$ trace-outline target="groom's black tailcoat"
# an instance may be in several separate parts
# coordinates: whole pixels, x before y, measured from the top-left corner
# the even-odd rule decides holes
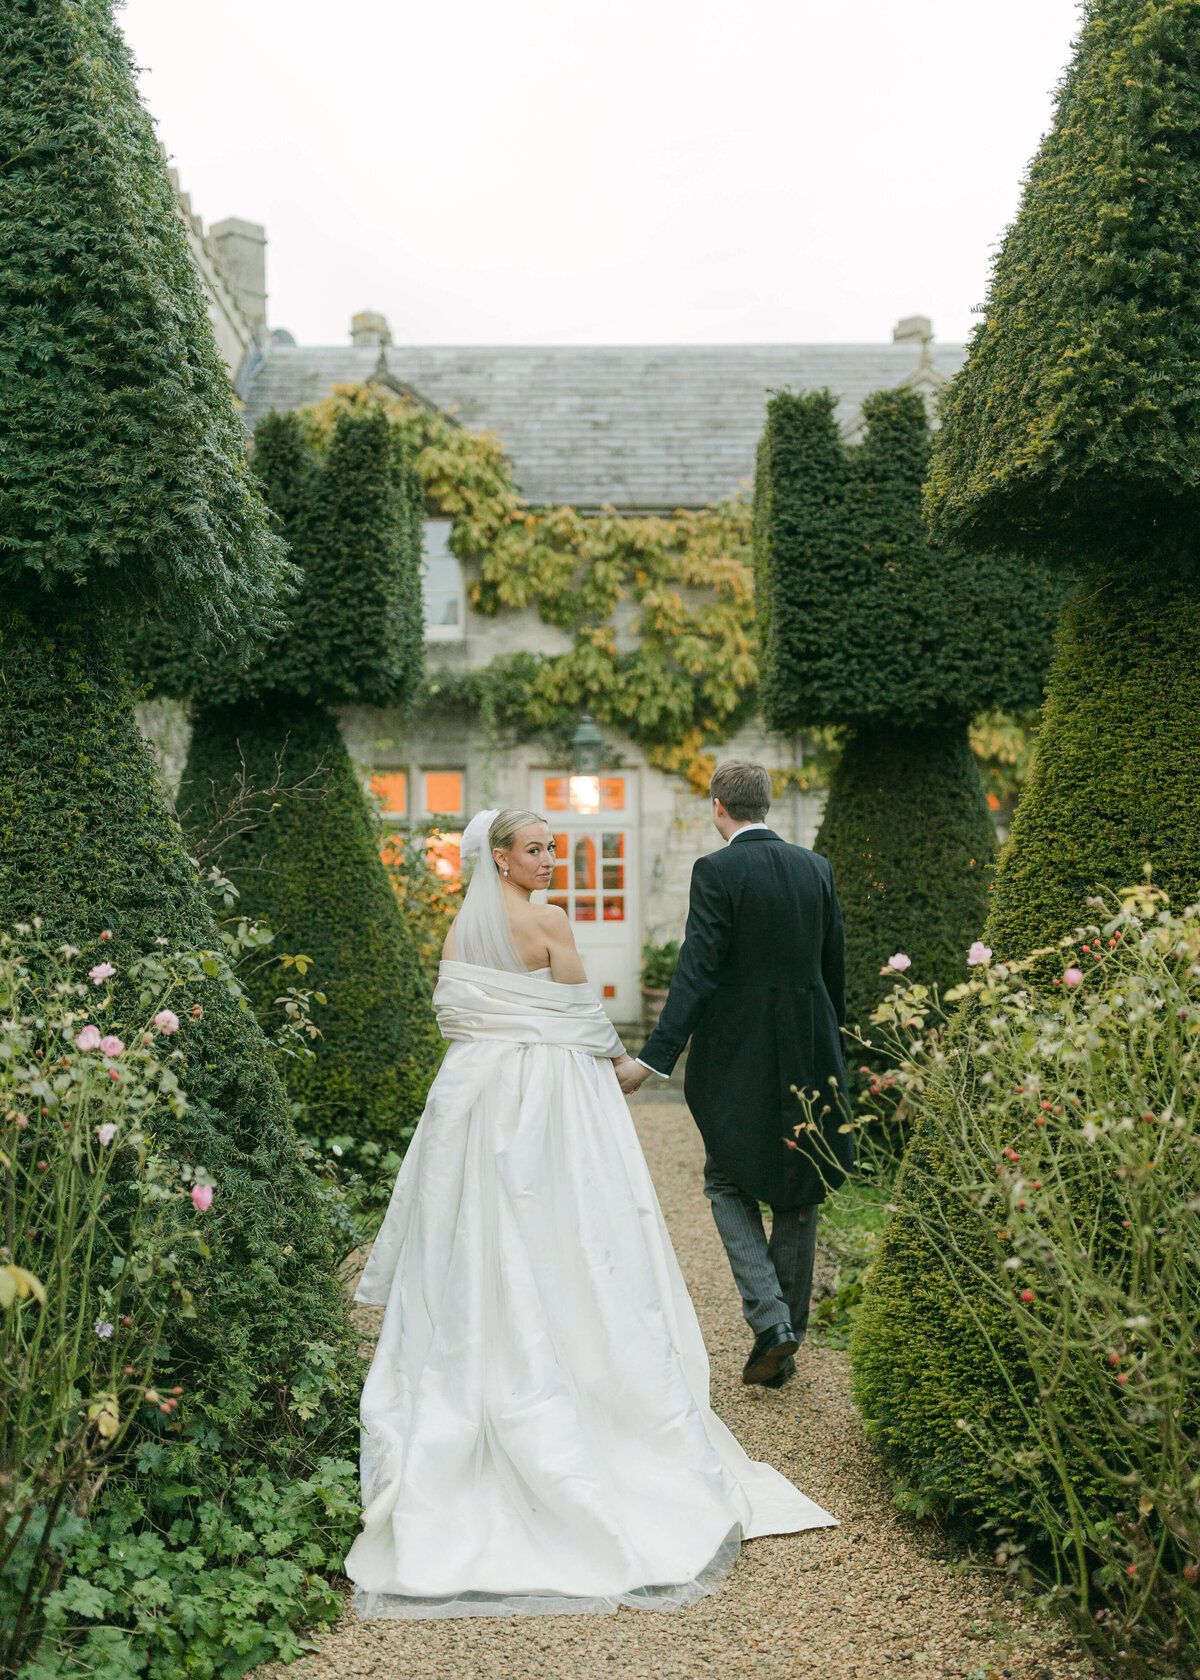
[[[684,1091],[710,1155],[742,1191],[783,1210],[820,1200],[841,1182],[853,1159],[852,1135],[838,1130],[850,1118],[840,1028],[845,1020],[845,963],[843,922],[830,863],[817,854],[785,842],[769,829],[751,829],[694,864],[685,940],[660,1020],[641,1052],[641,1059],[657,1071],[668,1074],[691,1037]],[[794,1129],[806,1116],[792,1086],[815,1096],[813,1117],[820,1115],[820,1141]]]

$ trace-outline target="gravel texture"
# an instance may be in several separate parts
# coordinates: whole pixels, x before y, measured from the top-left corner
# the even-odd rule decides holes
[[[278,1664],[258,1671],[274,1680],[488,1680],[694,1680],[698,1677],[813,1675],[825,1680],[901,1675],[989,1680],[1089,1680],[1097,1672],[1058,1623],[1042,1620],[1007,1593],[1003,1582],[968,1563],[954,1561],[933,1523],[917,1524],[892,1509],[889,1483],[867,1446],[849,1392],[848,1357],[810,1342],[801,1349],[796,1377],[780,1391],[743,1388],[739,1376],[750,1338],[701,1186],[702,1147],[685,1105],[635,1098],[635,1117],[677,1252],[699,1314],[710,1354],[714,1406],[753,1456],[770,1461],[840,1520],[840,1528],[749,1541],[722,1592],[669,1615],[622,1610],[615,1616],[465,1619],[429,1622],[359,1621],[351,1613],[320,1642],[320,1650],[286,1670]],[[364,1334],[379,1315],[363,1309]]]

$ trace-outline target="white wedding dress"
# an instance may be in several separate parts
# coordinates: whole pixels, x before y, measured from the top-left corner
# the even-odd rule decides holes
[[[708,1356],[612,1062],[621,1045],[590,986],[555,983],[546,969],[534,974],[444,960],[433,999],[441,1030],[451,1040],[355,1297],[387,1308],[362,1399],[363,1528],[345,1561],[360,1615],[406,1617],[537,1614],[676,1608],[717,1589],[736,1560],[741,1538],[833,1525],[832,1519],[771,1467],[751,1461],[708,1405]]]

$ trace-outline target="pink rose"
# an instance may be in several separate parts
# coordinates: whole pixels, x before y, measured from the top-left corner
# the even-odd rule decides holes
[[[1067,968],[1064,973],[1063,978],[1064,983],[1070,987],[1076,986],[1082,982],[1084,977],[1082,972],[1079,968],[1071,966]]]
[[[97,986],[101,984],[116,973],[116,969],[111,963],[102,962],[89,969],[89,976]]]
[[[905,972],[911,965],[911,957],[899,951],[888,959],[887,968],[895,972]]]
[[[966,958],[968,966],[975,966],[986,964],[991,958],[993,954],[992,949],[986,946],[982,941],[976,940],[970,947]]]
[[[164,1008],[157,1013],[153,1019],[153,1023],[163,1035],[169,1036],[179,1030],[180,1022],[178,1017],[172,1010]]]
[[[126,1047],[124,1043],[118,1036],[110,1034],[101,1039],[99,1047],[104,1055],[114,1059],[120,1056]]]
[[[101,1145],[107,1147],[112,1141],[118,1129],[116,1123],[108,1122],[96,1127],[96,1133]]]
[[[79,1050],[87,1052],[97,1049],[101,1041],[101,1035],[98,1028],[93,1024],[88,1024],[76,1035],[75,1044]]]
[[[191,1191],[191,1199],[196,1210],[200,1212],[206,1212],[211,1206],[213,1198],[213,1188],[208,1185],[194,1185]]]

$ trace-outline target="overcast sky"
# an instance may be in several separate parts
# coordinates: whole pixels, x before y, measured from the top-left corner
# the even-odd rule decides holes
[[[1078,19],[1073,0],[568,0],[130,0],[118,14],[143,72],[142,90],[195,207],[208,223],[232,214],[267,225],[271,321],[306,343],[345,343],[354,310],[382,309],[397,340],[417,343],[854,342],[887,340],[898,316],[929,313],[940,340],[962,339],[985,292],[990,255],[1016,207],[1020,180],[1045,128]]]

